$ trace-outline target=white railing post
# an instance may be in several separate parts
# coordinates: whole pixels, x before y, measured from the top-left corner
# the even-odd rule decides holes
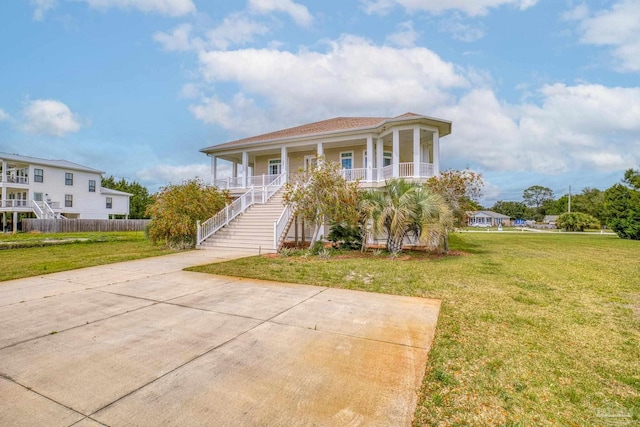
[[[200,220],[197,220],[196,224],[197,230],[197,238],[196,242],[198,247],[202,241],[201,238],[201,224]]]

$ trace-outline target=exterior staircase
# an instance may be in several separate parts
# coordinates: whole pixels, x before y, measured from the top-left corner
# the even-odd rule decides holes
[[[275,253],[274,242],[274,222],[280,218],[284,209],[282,191],[279,191],[270,198],[266,204],[253,204],[244,212],[214,234],[201,243],[200,248],[205,249],[224,251],[245,251],[249,253]]]

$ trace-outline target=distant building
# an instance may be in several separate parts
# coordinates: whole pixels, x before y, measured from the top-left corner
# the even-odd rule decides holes
[[[0,213],[2,213],[2,230],[6,230],[8,222],[11,222],[11,229],[15,232],[19,217],[42,218],[98,219],[108,219],[114,215],[129,215],[129,201],[131,194],[101,187],[101,179],[104,172],[64,160],[50,160],[5,153],[0,153]]]
[[[505,226],[511,225],[510,217],[506,215],[500,214],[492,211],[484,210],[482,211],[475,211],[467,212],[467,225],[474,227],[496,227],[500,225]]]
[[[556,226],[556,223],[559,217],[559,215],[545,215],[542,222],[549,225]]]

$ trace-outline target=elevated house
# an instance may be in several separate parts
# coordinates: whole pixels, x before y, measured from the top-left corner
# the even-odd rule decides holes
[[[298,170],[312,167],[322,158],[342,165],[342,174],[349,181],[358,181],[363,188],[382,188],[389,178],[402,178],[421,182],[440,173],[440,138],[450,134],[453,124],[449,121],[412,113],[407,113],[393,118],[375,117],[339,117],[207,147],[199,150],[211,158],[211,181],[219,188],[229,190],[237,199],[228,209],[200,226],[198,236],[198,246],[269,251],[276,251],[288,233],[290,218],[279,197],[279,190]],[[224,161],[231,165],[231,176],[220,177],[220,164]],[[263,205],[242,215],[242,221],[230,222],[253,205]]]
[[[49,219],[53,218],[84,219],[108,219],[114,215],[128,215],[130,194],[102,187],[101,182],[103,172],[95,169],[64,160],[51,160],[6,153],[0,153],[0,208],[3,230],[15,232],[20,217]]]

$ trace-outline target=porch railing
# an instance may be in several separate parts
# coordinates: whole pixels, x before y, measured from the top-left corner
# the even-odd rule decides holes
[[[198,246],[204,241],[239,215],[244,212],[252,205],[256,203],[264,204],[280,189],[285,182],[286,173],[283,173],[262,189],[262,191],[257,191],[253,187],[236,199],[230,204],[211,218],[201,223],[197,221],[197,238],[196,242]]]
[[[279,175],[265,175],[251,176],[247,178],[247,186],[245,186],[243,177],[232,177],[215,180],[213,184],[220,189],[248,189],[254,187],[261,187],[264,189],[277,182],[283,174]],[[365,182],[381,182],[393,178],[393,165],[389,165],[382,168],[371,168],[371,179],[368,178],[367,168],[342,169],[341,174],[349,183],[358,180]],[[398,177],[403,178],[412,178],[416,177],[415,170],[413,162],[405,162],[398,165]],[[428,178],[434,176],[434,165],[431,163],[420,163],[418,178]]]
[[[213,185],[221,189],[251,188],[252,187],[265,187],[269,185],[278,179],[282,175],[266,175],[262,174],[264,175],[250,176],[247,179],[247,186],[245,186],[244,181],[244,177],[230,177],[222,179],[218,179],[213,182]]]
[[[0,173],[0,182],[4,182],[22,184],[28,184],[29,182],[29,177],[25,176],[21,176],[11,175],[5,176],[3,177]]]

